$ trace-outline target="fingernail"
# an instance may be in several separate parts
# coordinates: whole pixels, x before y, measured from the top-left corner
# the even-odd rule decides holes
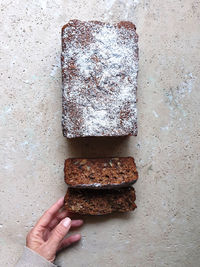
[[[64,227],[68,227],[71,222],[71,219],[67,217],[67,219],[66,217],[63,221],[63,225]]]

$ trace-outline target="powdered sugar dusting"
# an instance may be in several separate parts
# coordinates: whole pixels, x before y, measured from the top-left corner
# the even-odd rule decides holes
[[[63,118],[62,122],[64,131],[64,135],[70,138],[80,136],[113,136],[120,135],[137,134],[137,130],[136,123],[137,119],[136,100],[137,76],[138,67],[137,40],[137,36],[133,28],[123,26],[119,28],[115,25],[101,23],[89,22],[83,23],[79,21],[70,21],[68,25],[63,32],[63,44],[62,58],[63,80]]]

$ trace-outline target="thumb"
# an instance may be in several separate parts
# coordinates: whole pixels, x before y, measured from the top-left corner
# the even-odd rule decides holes
[[[64,219],[53,229],[49,238],[48,241],[50,248],[56,252],[58,247],[59,247],[60,243],[68,232],[71,226],[71,219],[67,217],[67,218]]]

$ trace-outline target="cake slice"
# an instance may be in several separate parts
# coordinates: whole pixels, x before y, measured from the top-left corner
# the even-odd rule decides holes
[[[137,112],[136,105],[137,99],[136,95],[137,85],[138,61],[138,38],[135,25],[128,21],[122,21],[116,24],[107,23],[96,21],[90,21],[86,22],[77,20],[70,20],[62,29],[62,52],[61,56],[62,76],[62,101],[63,113],[62,117],[63,135],[68,138],[92,136],[118,136],[137,135]]]
[[[102,158],[90,159],[70,158],[65,161],[64,173],[65,175],[65,181],[69,187],[78,188],[86,188],[101,189],[118,188],[130,186],[136,182],[138,178],[138,174],[134,160],[132,157],[120,157],[118,158]]]
[[[134,188],[130,187],[117,190],[112,189],[110,190],[101,190],[81,189],[77,189],[69,188],[66,194],[65,199],[65,207],[69,212],[81,214],[97,215],[101,215],[108,214],[114,212],[126,212],[134,210],[137,206],[134,202],[136,198]]]

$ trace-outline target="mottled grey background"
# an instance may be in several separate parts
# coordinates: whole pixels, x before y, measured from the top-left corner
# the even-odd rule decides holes
[[[177,267],[200,266],[200,169],[199,165],[200,137],[200,87],[200,2],[196,0],[111,0],[107,1],[89,0],[51,0],[17,1],[5,0],[1,2],[1,74],[0,121],[1,137],[0,142],[1,182],[0,189],[1,193],[0,236],[0,266],[13,266],[22,252],[27,232],[41,214],[67,190],[63,180],[63,164],[66,157],[72,156],[131,155],[135,157],[141,179],[135,185],[138,209],[130,214],[118,215],[93,218],[85,218],[85,225],[81,230],[83,238],[79,244],[65,251],[57,257],[56,263],[62,266],[86,267],[117,266],[129,267],[164,266]],[[138,93],[139,133],[137,138],[76,140],[69,142],[62,136],[61,125],[61,85],[60,54],[61,42],[60,35],[61,27],[69,20],[75,18],[86,20],[94,19],[113,22],[128,19],[136,24],[139,36],[140,64]]]

